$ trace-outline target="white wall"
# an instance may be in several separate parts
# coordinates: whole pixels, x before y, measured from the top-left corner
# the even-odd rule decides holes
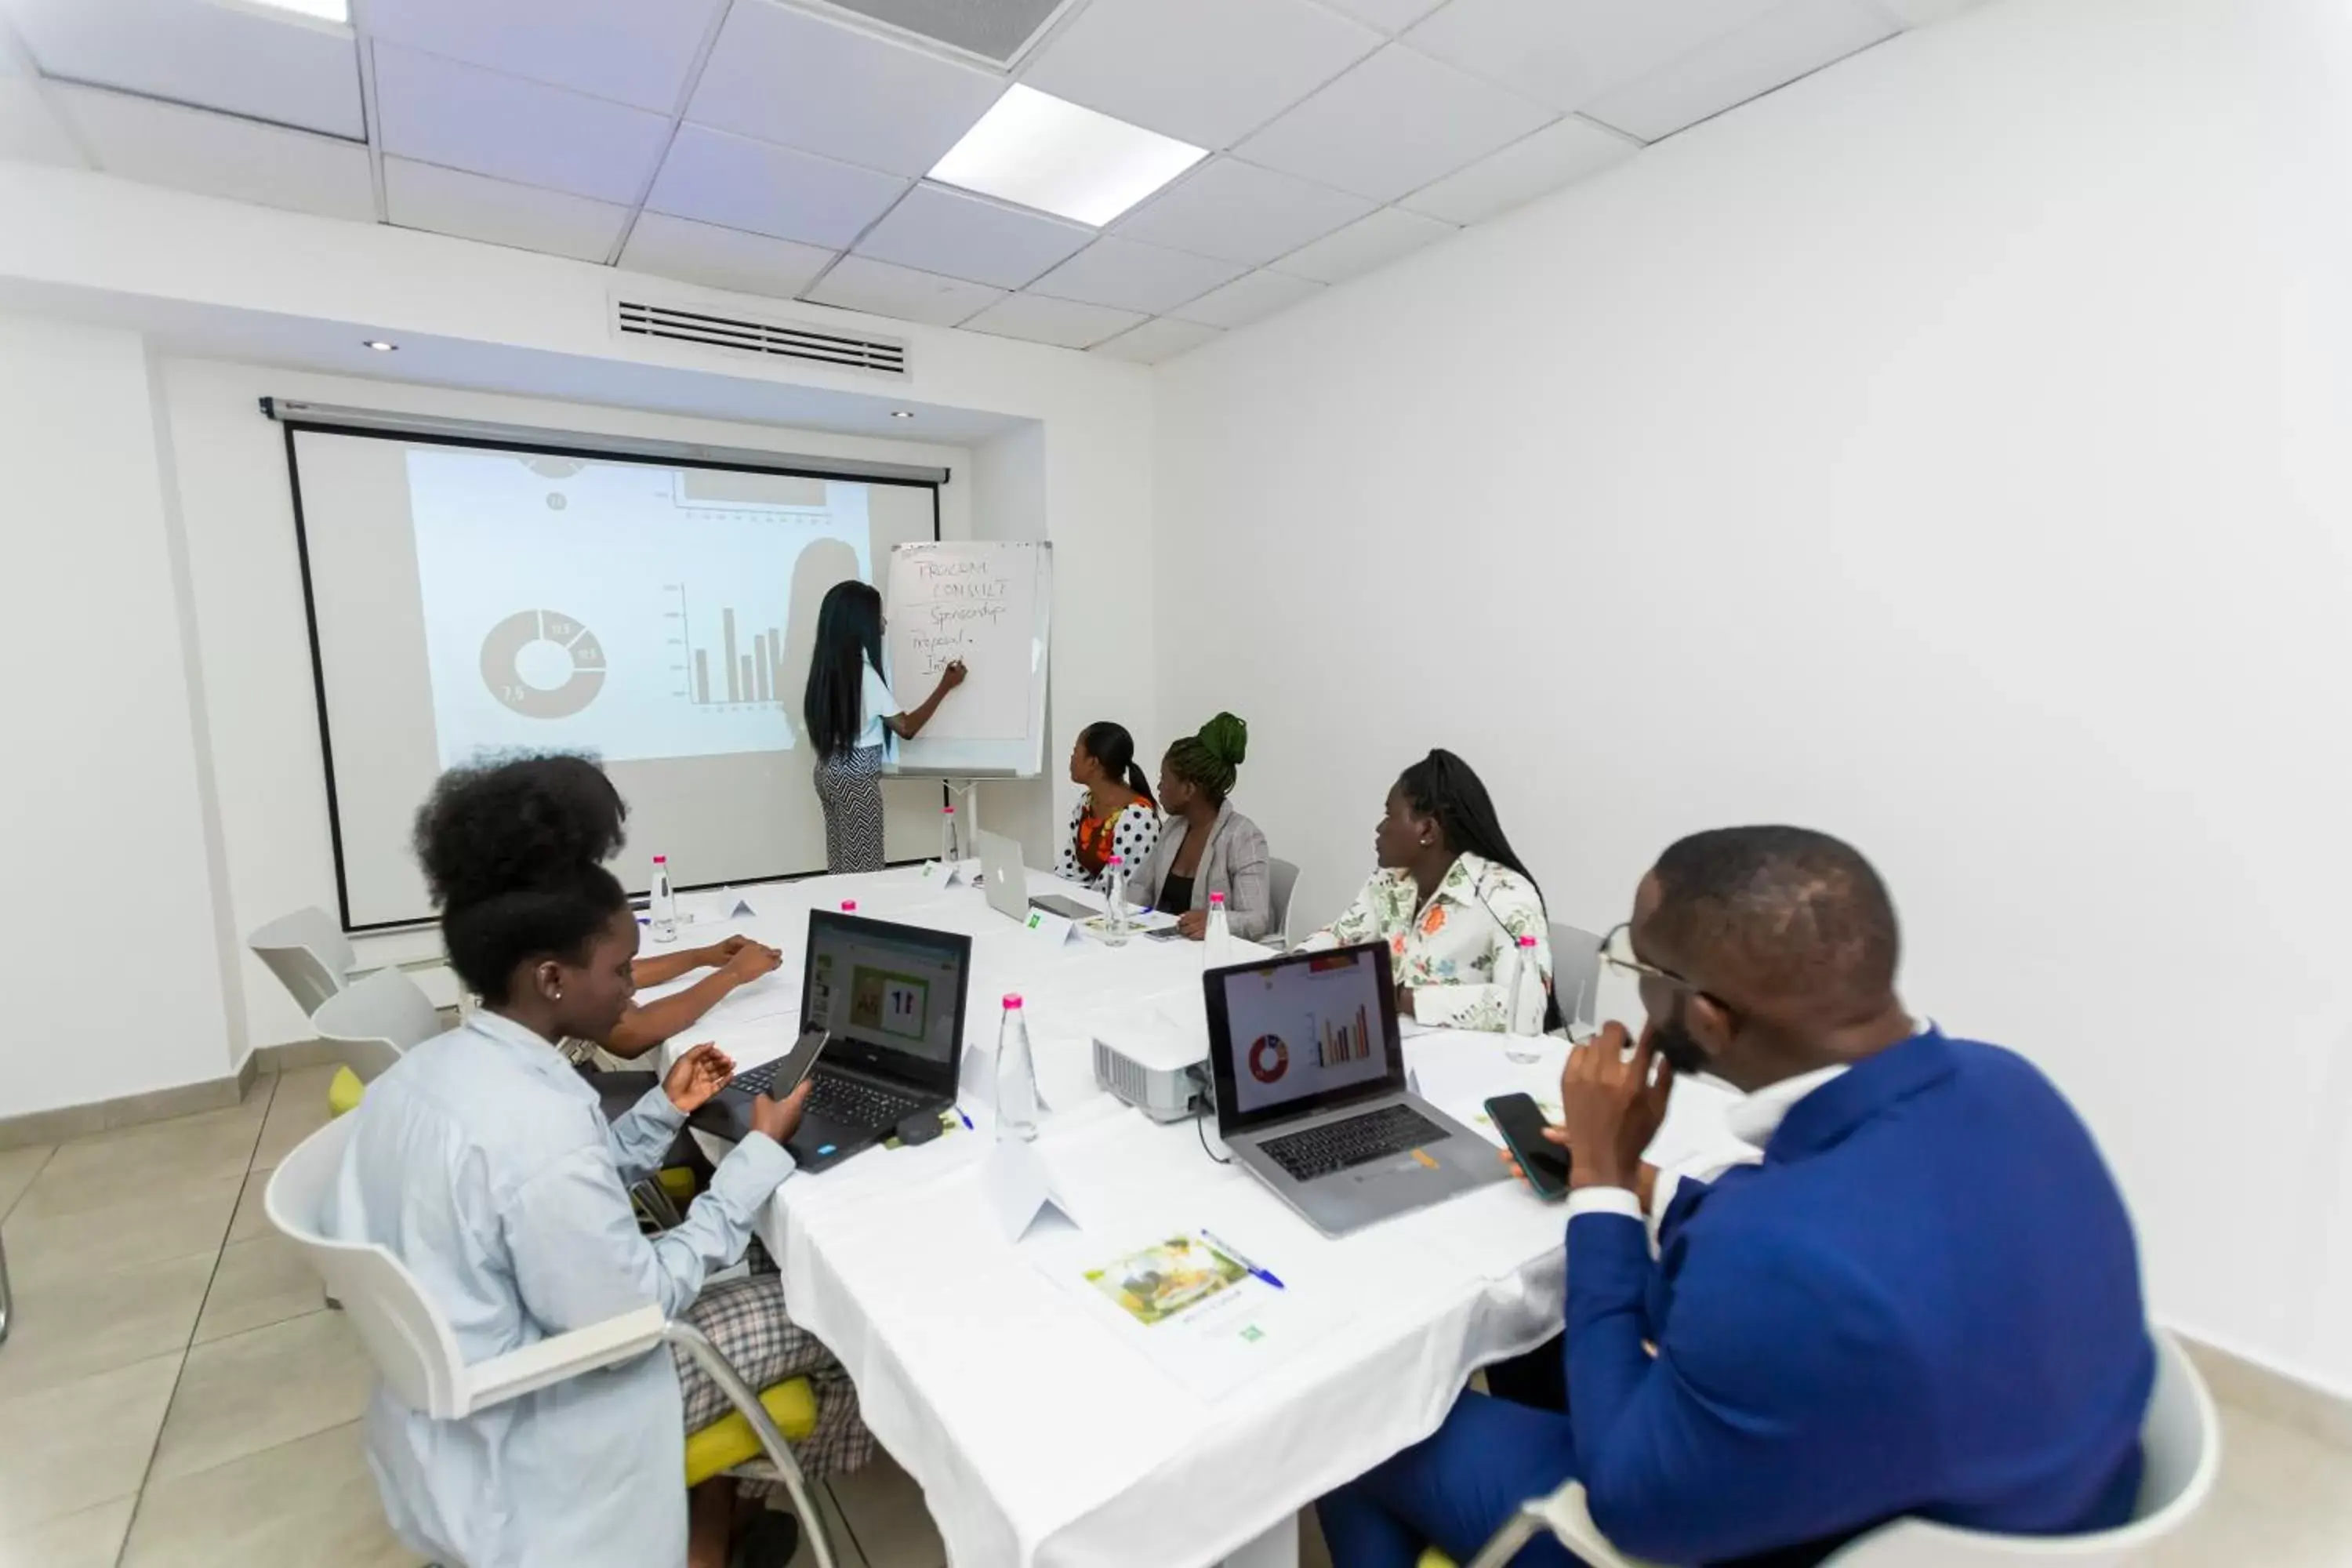
[[[173,360],[163,364],[163,388],[177,458],[174,491],[186,531],[202,670],[209,689],[236,698],[210,704],[209,732],[233,930],[242,933],[305,903],[337,909],[333,861],[283,430],[257,411],[261,395],[601,435],[680,440],[817,458],[853,458],[949,468],[955,477],[940,493],[942,536],[970,537],[972,508],[971,458],[961,447],[842,437],[205,361]],[[258,961],[242,952],[237,962],[255,1047],[312,1037],[302,1013]],[[888,788],[909,796],[919,845],[935,830],[936,788],[910,783]],[[363,940],[371,956],[423,954],[432,950],[430,936]]]
[[[2352,16],[2316,0],[2008,0],[1886,46],[1647,152],[1629,165],[1176,363],[1161,374],[1156,455],[1159,710],[1174,726],[1226,705],[1250,719],[1256,745],[1240,790],[1324,912],[1366,871],[1380,795],[1403,763],[1445,743],[1481,768],[1560,917],[1598,928],[1620,917],[1658,848],[1702,826],[1792,819],[1851,837],[1889,874],[1907,927],[1906,992],[1951,1027],[2012,1044],[2046,1066],[2091,1119],[2136,1205],[2157,1307],[2187,1327],[2313,1377],[2352,1388],[2352,1030],[2347,1021],[2352,758],[2343,693],[2352,661],[2352,242],[2347,242]]]
[[[7,1028],[0,1031],[0,1117],[226,1077],[232,1065],[233,1007],[223,988],[224,954],[198,741],[201,699],[189,675],[148,362],[137,334],[0,315],[0,474],[5,474],[5,613],[0,615],[0,655],[10,672],[0,724],[8,740],[0,775],[0,818],[11,826],[13,889],[5,921],[13,987]]]

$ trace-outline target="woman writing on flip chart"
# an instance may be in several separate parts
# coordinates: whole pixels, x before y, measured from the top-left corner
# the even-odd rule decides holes
[[[650,1173],[691,1113],[728,1082],[733,1064],[712,1045],[694,1047],[625,1114],[611,1121],[557,1049],[562,1038],[608,1041],[629,1004],[640,931],[623,889],[603,864],[622,843],[625,809],[595,765],[578,756],[540,756],[445,773],[418,817],[415,842],[452,968],[483,1005],[465,1024],[411,1050],[367,1089],[320,1220],[329,1237],[389,1249],[446,1317],[462,1360],[475,1364],[649,1305],[700,1329],[756,1389],[807,1375],[818,1393],[818,1422],[793,1452],[810,1480],[856,1468],[873,1454],[850,1380],[820,1342],[786,1315],[782,1278],[772,1270],[713,1284],[709,1275],[744,1258],[756,1216],[795,1167],[785,1149],[810,1092],[752,1100],[748,1133],[677,1226],[650,1238],[639,1233],[626,1188]],[[695,1363],[661,1352],[542,1388],[460,1419],[434,1419],[378,1386],[365,1422],[371,1463],[389,1520],[412,1552],[429,1561],[516,1566],[625,1563],[685,1568],[787,1563],[797,1541],[789,1515],[762,1511],[739,1524],[735,1482],[722,1478],[685,1492],[685,1437],[730,1412],[724,1392]]]
[[[814,780],[825,821],[828,873],[877,872],[884,868],[884,808],[878,781],[892,739],[912,739],[929,722],[946,696],[964,682],[966,671],[961,660],[949,663],[930,696],[913,710],[903,710],[881,673],[883,618],[880,593],[864,582],[845,581],[829,589],[821,605],[803,713],[816,758]]]
[[[1299,945],[1307,950],[1381,941],[1390,943],[1401,1013],[1429,1026],[1535,1035],[1555,1017],[1549,1000],[1551,963],[1545,911],[1538,888],[1506,839],[1485,786],[1465,762],[1441,749],[1405,771],[1391,790],[1374,837],[1378,870],[1339,918]],[[1517,1018],[1507,1018],[1517,963],[1531,959],[1543,984],[1521,987]]]
[[[1174,742],[1164,755],[1158,792],[1168,824],[1147,859],[1131,868],[1126,891],[1131,904],[1177,915],[1182,935],[1196,942],[1204,936],[1211,894],[1224,894],[1231,935],[1255,941],[1272,929],[1268,849],[1264,834],[1249,818],[1234,811],[1228,798],[1246,752],[1247,724],[1229,712],[1220,712],[1194,735]]]
[[[1109,858],[1116,854],[1130,870],[1150,857],[1160,834],[1160,820],[1151,791],[1135,761],[1134,741],[1123,725],[1099,721],[1082,731],[1072,751],[1068,777],[1085,791],[1073,810],[1055,871],[1065,879],[1107,889],[1105,871]]]

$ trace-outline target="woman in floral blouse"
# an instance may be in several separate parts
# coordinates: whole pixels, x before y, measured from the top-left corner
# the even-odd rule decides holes
[[[1309,950],[1386,940],[1391,949],[1401,1012],[1424,1024],[1460,1029],[1536,1034],[1557,1019],[1549,1000],[1551,964],[1547,920],[1539,890],[1503,834],[1486,788],[1465,761],[1439,749],[1404,772],[1391,791],[1374,838],[1379,870],[1339,919],[1300,945]],[[1521,988],[1517,1017],[1506,1020],[1520,954],[1532,958],[1538,981]],[[1532,947],[1519,947],[1523,935],[1535,938]]]
[[[1121,724],[1098,721],[1081,731],[1071,756],[1069,778],[1085,791],[1073,810],[1056,868],[1061,878],[1102,889],[1108,886],[1103,875],[1109,856],[1117,854],[1129,872],[1147,859],[1159,840],[1161,826],[1158,806],[1135,757],[1134,739]]]

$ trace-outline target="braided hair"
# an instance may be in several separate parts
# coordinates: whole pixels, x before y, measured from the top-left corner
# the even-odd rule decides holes
[[[1248,733],[1247,723],[1234,714],[1221,711],[1192,735],[1172,742],[1165,756],[1169,773],[1199,789],[1213,804],[1221,806],[1234,787],[1239,765],[1245,760]]]

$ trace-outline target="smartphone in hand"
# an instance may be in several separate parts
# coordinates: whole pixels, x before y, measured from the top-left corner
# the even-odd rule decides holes
[[[1535,1194],[1549,1202],[1563,1198],[1568,1192],[1570,1164],[1569,1151],[1544,1139],[1545,1118],[1534,1099],[1524,1092],[1494,1097],[1484,1103],[1486,1110],[1519,1164]]]

